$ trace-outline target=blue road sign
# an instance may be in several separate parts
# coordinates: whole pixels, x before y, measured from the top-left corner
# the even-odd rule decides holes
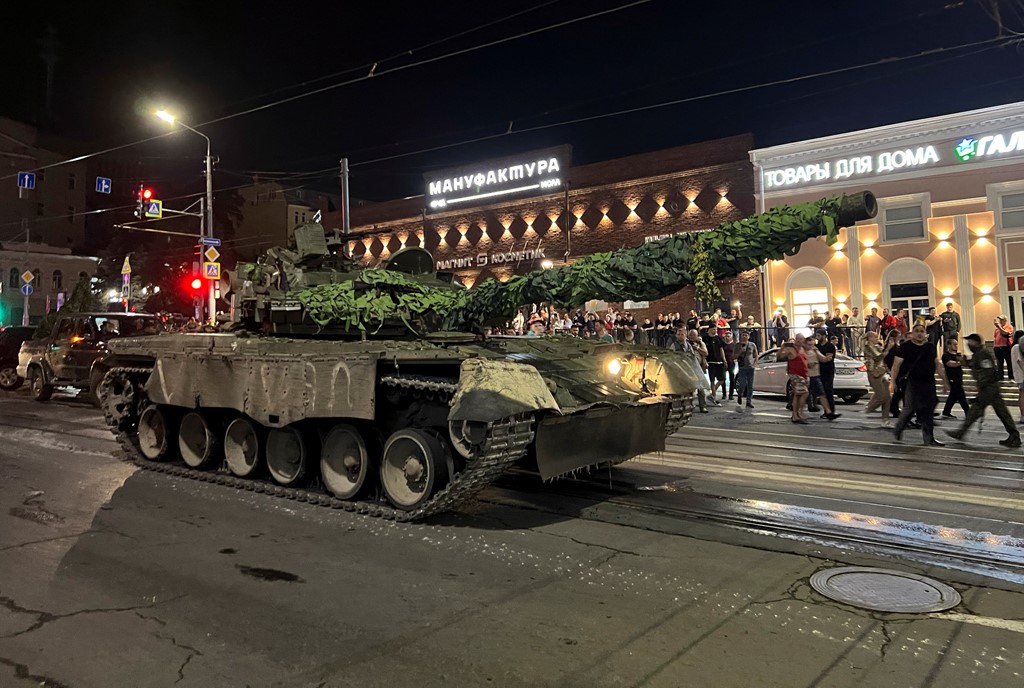
[[[36,177],[35,173],[29,172],[18,172],[17,184],[18,188],[27,189],[31,190],[35,188]]]
[[[202,237],[200,242],[204,245],[215,246],[221,246],[221,240],[217,238],[211,237]]]
[[[96,192],[100,193],[111,194],[111,179],[97,176],[96,179],[95,188]]]
[[[31,284],[25,284],[21,286],[21,293],[26,296],[30,296],[33,292],[33,288]]]
[[[148,218],[154,218],[158,219],[162,218],[162,201],[158,200],[150,200],[146,202],[145,212],[144,215]]]

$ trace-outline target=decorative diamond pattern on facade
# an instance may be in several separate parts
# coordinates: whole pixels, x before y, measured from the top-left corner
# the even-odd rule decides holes
[[[660,208],[660,206],[654,199],[649,196],[645,196],[634,210],[638,217],[645,223],[649,223],[655,216]]]
[[[390,239],[387,244],[387,250],[392,254],[396,252],[402,248],[400,240],[396,235],[392,235]]]
[[[406,240],[406,247],[416,247],[420,246],[420,241],[419,236],[415,233],[410,233]]]
[[[580,217],[580,219],[586,227],[592,230],[598,226],[604,217],[602,211],[594,205],[590,205]]]
[[[534,220],[531,226],[539,236],[545,236],[552,225],[550,218],[544,213],[542,213]]]
[[[462,235],[455,227],[451,227],[443,234],[444,240],[448,247],[455,247],[461,239]]]
[[[369,253],[373,256],[379,256],[384,248],[384,245],[379,237],[375,237],[369,248]]]
[[[680,217],[686,210],[690,204],[689,200],[680,192],[673,190],[667,197],[664,206],[667,212],[674,218]]]
[[[367,250],[366,246],[363,241],[355,241],[351,251],[351,255],[355,258],[361,258],[366,254]]]
[[[630,208],[620,199],[616,199],[612,204],[607,213],[608,218],[615,225],[622,225],[631,214]]]
[[[466,233],[466,238],[470,243],[470,245],[475,246],[479,243],[484,234],[483,230],[476,223],[472,223],[469,227]]]
[[[514,241],[521,240],[528,228],[526,221],[522,217],[517,215],[513,220],[509,226],[509,230]]]
[[[487,221],[486,226],[486,233],[492,242],[496,243],[501,240],[505,230],[503,226],[497,220],[492,218]]]
[[[710,213],[721,200],[721,194],[717,191],[705,186],[694,200],[695,205],[706,213]]]

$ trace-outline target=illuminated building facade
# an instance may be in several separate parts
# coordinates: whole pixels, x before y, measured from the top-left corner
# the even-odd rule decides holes
[[[856,305],[864,315],[872,308],[908,308],[916,317],[933,305],[941,313],[950,302],[963,318],[963,334],[977,332],[991,340],[993,318],[1004,312],[1018,328],[1024,326],[1024,102],[753,150],[749,155],[754,167],[758,210],[868,189],[880,199],[878,217],[842,231],[838,242],[830,247],[823,240],[807,242],[796,255],[764,266],[764,299],[770,310],[782,307],[796,326],[804,325],[813,309],[823,313],[838,307],[846,314]]]

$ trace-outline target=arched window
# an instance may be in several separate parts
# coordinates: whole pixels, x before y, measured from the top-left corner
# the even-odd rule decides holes
[[[20,272],[18,268],[12,267],[9,272],[8,287],[16,289],[19,287],[20,279]]]
[[[63,290],[63,278],[61,270],[54,270],[52,276],[52,291],[58,292]]]

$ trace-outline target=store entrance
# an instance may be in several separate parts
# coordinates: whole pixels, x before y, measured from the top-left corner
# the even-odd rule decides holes
[[[927,319],[928,311],[932,304],[927,282],[916,282],[914,283],[894,284],[890,285],[890,311],[894,313],[899,309],[905,309],[910,314],[909,325],[920,318]]]

